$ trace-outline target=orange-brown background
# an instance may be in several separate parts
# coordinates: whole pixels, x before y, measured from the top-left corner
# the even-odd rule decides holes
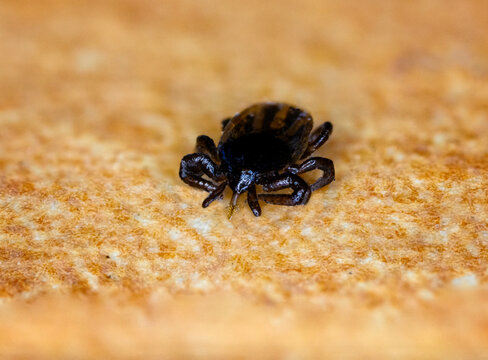
[[[276,1],[23,1],[3,0],[0,4],[0,350],[1,358],[129,358],[194,357],[233,358],[322,357],[482,358],[488,356],[488,160],[488,3],[484,1],[440,1]],[[313,194],[308,206],[291,208],[263,205],[263,216],[255,219],[244,201],[230,222],[226,219],[227,198],[204,209],[199,206],[206,194],[182,184],[177,175],[180,158],[193,150],[196,135],[206,134],[218,140],[221,120],[255,101],[285,100],[311,111],[317,124],[329,119],[335,126],[330,142],[317,153],[335,160],[336,182]]]

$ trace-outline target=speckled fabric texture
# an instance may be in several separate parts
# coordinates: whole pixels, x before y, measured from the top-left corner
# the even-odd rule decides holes
[[[488,357],[488,6],[487,0],[343,1],[286,0],[198,1],[101,0],[97,1],[0,1],[0,333],[0,357],[25,359],[298,358],[361,358],[472,359]],[[183,184],[177,176],[180,158],[193,150],[196,136],[204,133],[219,141],[221,120],[257,101],[287,101],[310,111],[317,125],[327,120],[334,124],[334,134],[316,154],[334,160],[337,181],[313,194],[307,206],[287,207],[262,204],[263,216],[255,218],[242,197],[231,221],[226,218],[230,193],[204,210],[200,205],[207,194]],[[314,173],[304,177],[313,182]]]

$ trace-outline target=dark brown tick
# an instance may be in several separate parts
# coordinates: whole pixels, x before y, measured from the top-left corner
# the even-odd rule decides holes
[[[201,206],[205,208],[215,200],[223,197],[223,190],[229,185],[233,192],[229,214],[230,218],[236,205],[238,196],[247,191],[248,204],[256,217],[261,215],[259,199],[271,204],[292,206],[297,205],[305,205],[309,200],[312,192],[332,182],[335,177],[333,162],[327,158],[312,157],[297,165],[298,161],[307,158],[326,142],[332,131],[332,124],[326,121],[312,132],[313,122],[311,115],[305,111],[284,103],[266,102],[253,105],[229,118],[222,121],[222,136],[217,147],[211,138],[204,135],[198,136],[196,143],[196,152],[182,157],[179,176],[188,185],[204,190],[210,193]],[[298,175],[316,169],[321,170],[323,174],[310,186]],[[290,194],[257,194],[255,185],[260,185],[265,192],[278,191],[289,187],[294,191]]]

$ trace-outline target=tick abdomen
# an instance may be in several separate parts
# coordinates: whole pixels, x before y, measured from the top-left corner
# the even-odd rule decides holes
[[[225,127],[219,146],[219,152],[223,163],[234,169],[246,169],[260,171],[280,170],[289,164],[298,160],[305,150],[308,143],[308,137],[313,125],[313,121],[309,114],[302,110],[287,104],[270,102],[252,106],[235,115]]]
[[[290,163],[291,156],[291,152],[287,143],[283,141],[270,132],[261,132],[248,134],[232,139],[221,145],[220,150],[220,156],[223,162],[230,168],[234,170],[243,170],[243,169],[263,172],[281,169]]]

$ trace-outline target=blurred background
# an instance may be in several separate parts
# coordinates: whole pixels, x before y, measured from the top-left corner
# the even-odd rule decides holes
[[[237,1],[61,0],[28,1],[4,0],[0,2],[0,311],[0,355],[15,358],[142,358],[179,357],[246,358],[259,353],[268,358],[376,357],[423,358],[484,358],[488,350],[488,317],[486,285],[488,281],[488,162],[488,4],[487,0],[341,1],[302,0]],[[225,216],[226,200],[203,210],[200,206],[205,194],[183,184],[177,176],[181,157],[193,151],[196,136],[206,134],[219,141],[221,120],[258,101],[286,101],[310,111],[317,125],[327,120],[334,123],[334,135],[316,155],[331,158],[336,166],[336,182],[314,194],[307,207],[291,208],[265,206],[259,220],[243,205],[230,223]]]
[[[58,117],[50,116],[50,121],[66,123],[104,136],[121,137],[139,148],[159,146],[162,134],[148,134],[142,139],[132,137],[130,130],[158,116],[164,116],[170,131],[181,133],[182,139],[173,149],[180,155],[193,145],[195,136],[204,133],[218,138],[220,119],[233,114],[251,103],[264,100],[289,101],[307,109],[320,120],[328,118],[340,120],[351,136],[359,129],[376,133],[379,137],[408,116],[426,115],[430,118],[441,116],[446,102],[461,101],[467,97],[478,108],[485,110],[486,89],[480,88],[486,77],[486,35],[487,9],[484,1],[417,1],[410,3],[369,0],[360,4],[354,1],[269,1],[265,2],[215,1],[190,2],[108,1],[93,2],[48,0],[40,3],[7,1],[1,4],[1,45],[4,55],[0,72],[2,91],[0,106],[4,109],[16,109],[40,115],[40,110],[60,112]],[[379,128],[369,118],[387,115],[395,117]],[[170,168],[174,168],[178,159],[161,154]]]

